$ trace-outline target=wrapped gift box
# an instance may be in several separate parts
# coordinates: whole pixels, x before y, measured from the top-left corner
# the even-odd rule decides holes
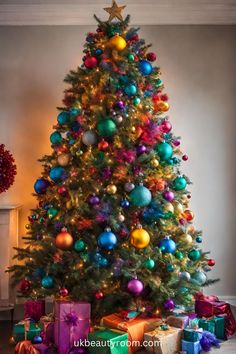
[[[182,329],[178,328],[171,327],[167,328],[169,329],[163,330],[159,327],[154,330],[150,332],[144,334],[145,349],[152,352],[152,353],[165,354],[172,354],[180,350],[181,347]]]
[[[97,330],[94,332],[89,333],[88,338],[91,344],[94,341],[101,344],[101,346],[97,345],[98,346],[94,346],[90,345],[89,349],[89,353],[92,354],[128,354],[128,334],[124,332],[121,331],[108,329],[107,328],[105,329]]]
[[[187,315],[183,315],[177,314],[179,315],[172,315],[167,317],[166,322],[169,325],[173,327],[179,328],[183,329],[187,327],[189,322],[189,317]]]
[[[45,333],[45,338],[47,343],[54,343],[54,316],[53,314],[49,314],[49,315],[41,317],[39,322],[39,326]]]
[[[128,333],[128,340],[132,342],[136,341],[140,342],[140,346],[134,345],[129,346],[129,353],[133,353],[139,350],[142,344],[145,332],[149,332],[161,324],[161,320],[157,318],[136,318],[131,321],[127,321],[118,313],[116,313],[103,317],[101,321],[101,325],[114,329],[117,329]]]
[[[190,342],[183,340],[182,341],[182,351],[186,352],[188,354],[199,354],[201,350],[201,346],[199,341],[194,342]]]
[[[15,341],[18,342],[26,340],[31,340],[36,336],[40,335],[40,328],[35,323],[31,323],[28,321],[21,321],[13,326],[13,336]]]
[[[80,302],[64,301],[57,300],[55,303],[55,316],[54,333],[55,343],[58,348],[58,354],[66,354],[70,348],[74,346],[74,342],[81,340],[87,339],[90,328],[90,319],[91,305],[86,302]]]
[[[36,350],[41,354],[47,354],[49,347],[46,345],[42,343],[40,344],[35,344],[33,345]]]
[[[39,321],[41,317],[45,315],[45,301],[43,300],[27,300],[24,304],[24,318],[30,318],[37,322]]]
[[[197,329],[187,328],[185,329],[184,330],[183,334],[183,338],[185,341],[192,342],[196,342],[201,340],[202,336],[203,329]]]
[[[223,340],[227,339],[225,335],[225,316],[223,315],[221,316],[216,316],[213,318],[215,323],[215,334],[218,339],[222,339]]]
[[[212,319],[199,319],[199,328],[200,326],[203,330],[213,333],[215,333],[215,321]]]
[[[30,341],[26,340],[19,342],[16,346],[14,352],[14,354],[40,354],[40,352],[34,347]]]

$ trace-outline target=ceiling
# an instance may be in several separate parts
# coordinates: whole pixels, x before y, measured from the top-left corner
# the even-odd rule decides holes
[[[147,25],[154,25],[193,24],[197,25],[202,24],[223,25],[236,24],[236,0],[145,0],[117,0],[118,5],[127,4],[124,14],[131,14],[132,24]],[[108,0],[44,0],[0,0],[0,25],[91,25],[95,24],[93,17],[94,13],[103,20],[107,20],[107,14],[103,11],[103,7],[109,6],[112,2]]]

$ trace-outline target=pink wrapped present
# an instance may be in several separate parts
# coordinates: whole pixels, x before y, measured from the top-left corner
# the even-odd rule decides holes
[[[55,303],[55,320],[54,331],[55,343],[58,348],[58,354],[67,354],[70,348],[74,346],[74,342],[81,340],[87,339],[90,328],[90,321],[91,305],[86,302],[78,302],[66,301],[57,300]]]
[[[45,315],[45,301],[43,300],[27,300],[24,304],[24,318],[30,318],[37,322],[39,321],[41,317]]]

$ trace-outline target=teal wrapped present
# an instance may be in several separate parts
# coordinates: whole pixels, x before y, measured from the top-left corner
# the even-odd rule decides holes
[[[18,342],[26,340],[31,340],[36,336],[40,335],[40,333],[41,329],[39,328],[37,324],[33,323],[28,322],[30,321],[24,320],[26,321],[22,321],[14,325],[13,330],[13,336],[15,341]]]
[[[128,333],[122,332],[115,329],[110,330],[112,329],[104,328],[106,329],[101,329],[94,332],[89,333],[88,338],[90,343],[89,348],[89,353],[92,354],[128,354],[129,350],[128,345]]]
[[[215,333],[215,323],[214,319],[200,319],[199,322],[199,327],[203,328],[203,330],[208,331],[212,333]]]
[[[215,327],[215,334],[218,339],[226,340],[224,339],[226,339],[225,334],[225,317],[223,316],[216,316],[214,317]]]
[[[202,329],[195,330],[195,329],[190,328],[186,328],[185,330],[184,328],[184,333],[183,338],[185,341],[194,343],[195,342],[199,341],[202,337],[202,331],[203,333]]]
[[[188,354],[199,354],[201,350],[201,346],[199,341],[194,342],[190,342],[183,340],[182,341],[182,351],[186,352]]]

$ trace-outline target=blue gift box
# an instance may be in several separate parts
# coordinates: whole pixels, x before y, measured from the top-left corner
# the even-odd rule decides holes
[[[189,342],[184,340],[182,340],[182,351],[184,351],[188,354],[199,354],[201,350],[201,348],[200,341],[193,342]]]

